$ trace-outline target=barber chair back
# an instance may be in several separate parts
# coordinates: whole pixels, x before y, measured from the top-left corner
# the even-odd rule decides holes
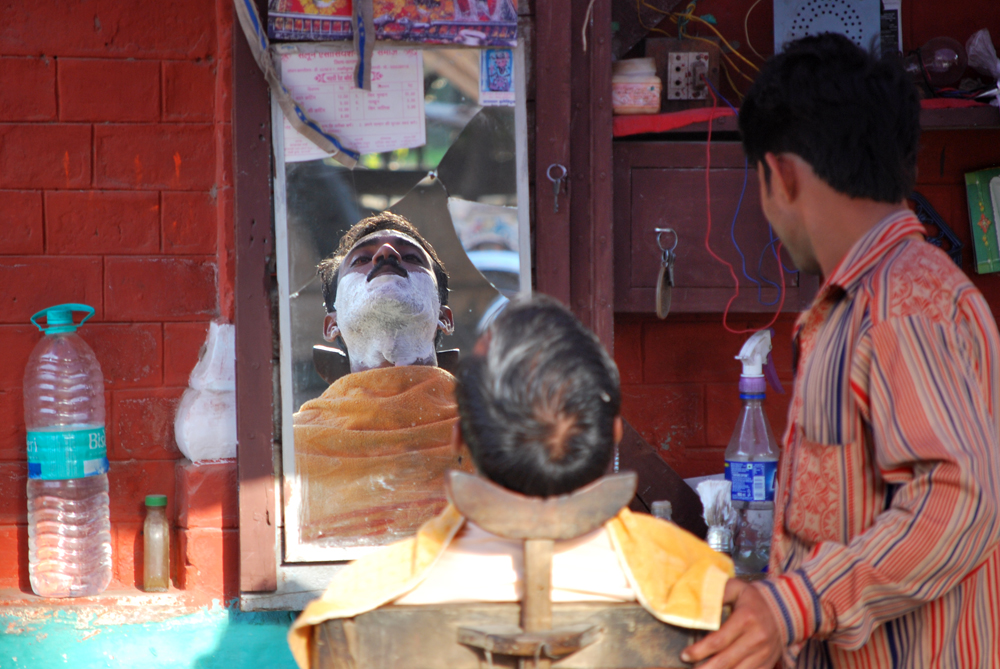
[[[625,669],[689,667],[678,658],[681,651],[704,634],[661,623],[636,603],[552,603],[550,597],[553,541],[576,538],[602,526],[628,504],[635,493],[637,477],[632,472],[607,476],[571,494],[544,499],[516,494],[482,478],[452,470],[445,479],[448,497],[462,515],[492,534],[524,542],[525,579],[522,602],[409,606],[386,606],[348,620],[329,620],[317,628],[314,635],[314,669],[479,669],[487,667],[582,669]]]

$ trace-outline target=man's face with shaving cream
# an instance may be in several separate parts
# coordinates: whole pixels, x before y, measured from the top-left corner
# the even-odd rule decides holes
[[[421,339],[432,345],[438,329],[449,335],[454,328],[450,309],[440,304],[437,281],[431,257],[417,241],[404,233],[393,230],[381,230],[360,239],[344,259],[339,270],[335,308],[327,317],[324,329],[324,337],[330,341],[342,335],[350,351],[353,347],[349,338],[352,333],[356,338],[362,333],[367,337],[380,335]]]

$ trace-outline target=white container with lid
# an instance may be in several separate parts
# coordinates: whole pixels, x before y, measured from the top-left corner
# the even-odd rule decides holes
[[[659,113],[662,88],[662,82],[656,74],[656,66],[653,58],[637,58],[613,62],[612,91],[612,105],[614,114],[652,114]]]

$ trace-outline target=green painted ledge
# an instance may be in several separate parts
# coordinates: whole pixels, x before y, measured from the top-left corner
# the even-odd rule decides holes
[[[224,607],[216,603],[191,613],[145,622],[118,624],[97,624],[90,615],[70,609],[51,609],[31,615],[0,608],[0,669],[49,669],[63,666],[92,669],[110,668],[149,669],[241,669],[252,668],[296,669],[286,641],[287,630],[296,616],[296,612],[242,612],[235,608]]]

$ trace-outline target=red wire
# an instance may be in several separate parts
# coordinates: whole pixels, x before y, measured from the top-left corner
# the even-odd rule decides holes
[[[779,258],[778,271],[781,278],[781,288],[777,310],[769,323],[760,328],[751,328],[739,330],[732,329],[727,322],[729,311],[732,304],[738,297],[740,285],[738,278],[732,265],[717,255],[711,248],[709,243],[712,225],[711,212],[710,178],[712,122],[712,117],[719,101],[710,86],[706,86],[707,90],[712,97],[713,103],[712,108],[713,114],[709,116],[706,146],[706,162],[705,175],[706,197],[706,214],[707,220],[705,242],[705,248],[714,259],[726,266],[735,285],[735,292],[727,303],[723,315],[722,323],[725,330],[734,334],[742,334],[754,332],[771,327],[776,321],[782,310],[785,297],[785,280],[783,268],[780,262],[781,243],[779,240],[776,252]]]

